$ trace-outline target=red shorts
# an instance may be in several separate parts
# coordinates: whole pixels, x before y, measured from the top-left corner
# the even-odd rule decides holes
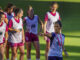
[[[5,43],[0,43],[0,45],[4,44]]]
[[[32,33],[26,32],[25,34],[25,38],[26,42],[30,42],[39,41],[38,36]]]
[[[11,47],[13,47],[24,46],[24,43],[9,43]]]

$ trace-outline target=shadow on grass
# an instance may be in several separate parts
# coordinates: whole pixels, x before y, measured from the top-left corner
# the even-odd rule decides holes
[[[63,56],[63,60],[79,60],[80,58],[80,56],[75,56],[77,55],[73,56],[67,56],[69,57]],[[31,56],[35,56],[36,58],[36,53],[31,53]],[[44,56],[45,59],[45,54],[40,54],[40,56]],[[20,52],[17,53],[20,54]],[[25,55],[27,54],[26,52]],[[11,52],[10,51],[10,53],[11,53]]]
[[[80,53],[80,46],[65,46],[66,50],[69,52],[71,52]],[[46,45],[44,44],[40,44],[40,50],[45,51],[45,49]],[[32,50],[35,50],[34,46],[33,48],[32,46]]]
[[[45,50],[46,46],[46,44],[40,44],[40,50]],[[32,43],[31,49],[34,50],[36,49],[34,47]],[[25,48],[26,50],[26,45]]]
[[[44,56],[46,54],[41,54],[40,52],[40,56]],[[36,53],[31,53],[31,55],[36,55]],[[9,53],[11,54],[13,52],[10,51]],[[25,52],[25,55],[27,55],[27,52]],[[19,54],[20,54],[19,50],[18,53]]]
[[[63,60],[79,60],[80,58],[80,56],[71,56],[67,57],[63,56]]]
[[[65,35],[65,37],[69,37],[76,38],[80,38],[80,36],[69,35]]]
[[[78,53],[79,55],[80,51],[80,46],[65,46],[65,47],[67,51],[67,52],[72,53]],[[74,55],[76,56],[71,56],[67,57],[63,56],[63,60],[79,60],[80,58],[80,56],[78,56]],[[45,44],[40,44],[40,51],[41,49],[40,53],[41,51],[40,56],[44,56],[45,59]],[[31,53],[32,56],[36,56],[36,53],[35,52],[37,51]],[[26,52],[25,50],[25,55],[27,55],[27,51],[26,53],[27,50],[25,48]],[[33,46],[32,49],[33,50],[35,50]],[[20,54],[19,50],[18,53],[19,54]],[[41,52],[44,51],[44,53]],[[10,53],[11,55],[11,50]]]
[[[66,50],[69,52],[71,52],[80,53],[80,46],[65,46]]]
[[[80,53],[80,46],[65,46],[65,47],[67,51],[67,52],[71,52]],[[45,51],[45,49],[46,45],[44,44],[40,44],[40,50]],[[36,50],[35,49],[32,45],[32,50]],[[26,48],[25,47],[25,49],[26,49]]]

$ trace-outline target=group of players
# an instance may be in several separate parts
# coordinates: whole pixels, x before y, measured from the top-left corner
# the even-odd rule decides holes
[[[68,57],[68,55],[64,47],[64,42],[65,36],[61,33],[62,25],[60,19],[61,21],[59,13],[57,12],[58,6],[57,2],[52,2],[50,9],[50,11],[46,13],[45,19],[44,20],[44,24],[42,21],[39,17],[39,16],[34,14],[34,10],[32,6],[28,6],[27,12],[27,16],[22,19],[23,14],[23,10],[14,6],[13,4],[9,3],[6,7],[5,11],[3,11],[0,7],[0,60],[4,60],[4,55],[6,51],[6,60],[13,60],[17,60],[17,51],[19,48],[20,52],[20,60],[24,60],[24,43],[26,43],[27,53],[27,60],[31,60],[31,44],[33,43],[34,48],[35,46],[36,54],[36,60],[40,60],[40,47],[38,35],[44,36],[44,38],[46,42],[45,58],[45,60],[63,60],[62,53],[63,50],[66,56],[67,55]],[[11,47],[11,55],[12,53],[11,59],[9,59],[9,50]],[[24,32],[23,26],[26,26],[26,28]],[[40,28],[39,26],[38,28],[38,24],[40,24]],[[43,31],[45,32],[41,33],[43,29]],[[39,30],[37,29],[39,28]]]

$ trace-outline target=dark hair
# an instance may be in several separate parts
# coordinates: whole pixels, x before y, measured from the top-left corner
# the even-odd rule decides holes
[[[61,21],[57,20],[59,21],[55,22],[55,24],[59,24],[59,25],[62,29],[62,25]]]
[[[5,14],[2,12],[0,12],[0,21],[2,16],[3,15]]]
[[[15,5],[13,8],[13,13],[15,11],[16,7]]]
[[[55,4],[56,4],[58,3],[54,1],[54,2],[51,3],[51,7],[52,6]]]
[[[8,8],[13,8],[15,6],[11,3],[8,3],[7,8],[6,6],[5,11],[8,11]]]
[[[21,12],[23,10],[19,8],[15,8],[14,12],[16,17],[17,15],[17,14]]]

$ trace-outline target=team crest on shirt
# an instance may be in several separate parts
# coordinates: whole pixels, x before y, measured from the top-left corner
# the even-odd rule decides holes
[[[37,25],[33,24],[32,23],[31,28],[35,28],[36,26]]]

